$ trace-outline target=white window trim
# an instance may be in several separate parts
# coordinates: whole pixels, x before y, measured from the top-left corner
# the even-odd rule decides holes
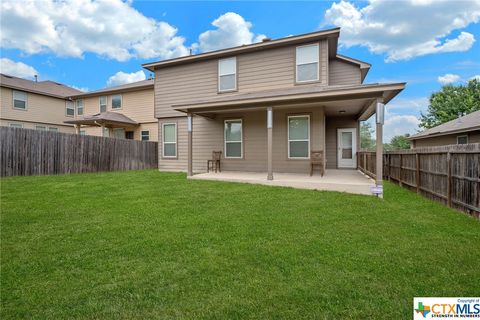
[[[173,122],[168,122],[170,123],[162,123],[162,158],[177,158],[178,151],[177,148],[177,139],[178,141],[177,134],[177,123]],[[174,125],[175,127],[175,142],[165,142],[165,133],[164,135],[166,125]],[[165,153],[165,147],[164,149],[165,144],[175,144],[175,155],[173,156],[166,156]]]
[[[108,96],[100,96],[98,102],[99,100],[99,110],[100,114],[102,112],[101,109],[102,104],[101,103],[101,98],[105,98],[105,110],[104,112],[108,111]]]
[[[28,109],[28,92],[23,91],[19,90],[12,90],[12,108],[16,110],[20,110],[25,111]],[[24,93],[26,98],[25,99],[25,108],[19,108],[15,107],[15,92],[17,92]]]
[[[218,88],[218,92],[225,92],[236,91],[237,89],[237,74],[238,70],[237,65],[237,61],[236,57],[228,57],[230,58],[219,59],[217,65],[218,63],[217,70],[217,76]],[[235,62],[235,73],[221,74],[220,73],[220,62],[223,60],[232,60],[232,58]],[[220,80],[221,76],[226,76],[229,75],[234,75],[235,83],[235,85],[233,89],[226,89],[222,90],[221,87],[220,83],[221,84]]]
[[[17,123],[11,122],[13,123],[9,123],[9,127],[16,128],[22,128],[24,127],[22,123]]]
[[[310,119],[310,115],[308,114],[304,114],[306,115],[296,115],[288,116],[287,119],[287,142],[288,154],[287,152],[288,159],[291,159],[295,160],[300,159],[310,159],[310,143],[311,131],[310,133],[311,128]],[[289,136],[289,120],[292,118],[303,118],[305,117],[309,118],[308,119],[308,139],[299,139],[291,140]],[[307,147],[308,145],[307,157],[291,157],[290,154],[290,142],[293,141],[306,141],[308,142]]]
[[[295,79],[296,83],[305,83],[319,81],[320,73],[320,56],[319,52],[320,48],[318,43],[314,43],[316,44],[311,44],[299,46],[296,47],[295,58]],[[316,46],[317,48],[317,78],[312,80],[298,80],[298,66],[301,65],[305,65],[303,64],[298,64],[297,60],[298,58],[298,49],[304,47],[308,47],[310,46]]]
[[[456,137],[457,144],[459,144],[458,139],[461,138],[465,137],[466,139],[466,144],[468,144],[468,139],[469,141],[468,136],[469,135],[460,135]]]
[[[111,104],[111,109],[114,110],[119,110],[123,109],[123,98],[122,94],[113,94],[115,95],[111,95],[111,100],[110,98]],[[120,107],[118,108],[114,108],[113,105],[113,97],[115,96],[119,96],[120,98]]]
[[[140,130],[140,140],[143,141],[150,141],[150,130]],[[148,136],[148,140],[143,140],[143,132],[147,132],[149,134],[145,135]]]
[[[76,100],[75,101],[75,113],[78,117],[78,115],[83,115],[84,113],[84,103],[83,99],[78,99]],[[79,109],[78,104],[80,100],[82,102],[81,106],[82,104],[81,110],[82,108],[82,114],[79,114],[78,111]]]
[[[74,117],[76,113],[76,108],[75,103],[74,101],[66,100],[65,103],[65,116],[68,117]],[[69,109],[73,109],[73,115],[68,115],[68,114],[67,110]],[[72,108],[69,108],[67,107],[69,102],[73,103],[72,104]]]
[[[243,119],[227,119],[225,120],[224,121],[224,157],[227,159],[242,159],[243,157]],[[239,141],[229,141],[227,142],[226,137],[226,124],[229,122],[237,122],[239,121],[241,125],[241,137]],[[233,143],[237,143],[240,142],[241,148],[241,153],[239,157],[235,157],[229,156],[227,154],[227,143]]]

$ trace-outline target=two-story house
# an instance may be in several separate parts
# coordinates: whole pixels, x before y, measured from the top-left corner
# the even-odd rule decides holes
[[[51,81],[33,81],[3,74],[0,74],[1,100],[0,125],[20,128],[55,131],[70,133],[74,133],[74,127],[70,124],[64,122],[73,119],[76,113],[74,103],[68,97],[82,92],[62,84]]]
[[[212,157],[212,151],[222,151],[222,169],[231,171],[264,172],[267,179],[272,180],[274,172],[309,173],[311,151],[322,151],[326,160],[325,169],[357,169],[357,152],[359,148],[359,121],[367,119],[377,112],[377,152],[382,153],[382,134],[384,105],[404,89],[405,83],[382,84],[363,84],[371,64],[337,54],[337,47],[340,29],[336,28],[317,32],[273,40],[265,39],[263,42],[146,64],[142,66],[155,73],[155,116],[159,122],[159,170],[186,171],[190,175],[207,171],[207,160]],[[377,157],[377,182],[381,184],[382,157]]]
[[[77,133],[82,134],[148,141],[157,141],[158,125],[158,121],[154,116],[154,79],[148,79],[142,81],[111,87],[85,93],[75,95],[70,97],[73,101],[77,109],[83,110],[82,114],[77,114],[75,118],[66,121],[69,125],[74,125]]]

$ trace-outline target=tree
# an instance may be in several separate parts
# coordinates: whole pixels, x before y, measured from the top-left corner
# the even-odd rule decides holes
[[[371,124],[367,122],[362,122],[360,126],[360,144],[361,150],[374,150],[375,148],[375,141],[373,137],[373,130]]]
[[[390,143],[384,144],[384,149],[387,151],[399,150],[410,149],[410,141],[408,140],[409,134],[404,134],[406,135],[401,135],[395,136],[391,139]]]
[[[432,94],[430,98],[430,103],[426,114],[421,113],[420,123],[420,127],[427,129],[434,127],[457,118],[460,114],[464,115],[476,111],[480,110],[480,81],[476,79],[472,79],[465,85],[449,85],[443,86],[441,90]]]

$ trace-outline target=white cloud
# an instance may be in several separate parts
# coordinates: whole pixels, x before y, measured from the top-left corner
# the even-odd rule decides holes
[[[37,70],[31,66],[21,62],[16,62],[7,58],[0,58],[0,71],[1,73],[22,78],[33,79],[35,75],[39,75]]]
[[[331,7],[326,11],[323,25],[333,25],[342,27],[341,32],[340,42],[347,47],[358,45],[367,47],[374,54],[386,54],[386,61],[406,60],[418,56],[443,52],[457,52],[470,50],[476,38],[469,32],[460,32],[456,37],[451,35],[453,31],[461,29],[480,20],[480,1],[460,1],[456,3],[449,1],[427,1],[409,0],[396,4],[390,1],[380,0],[372,0],[364,7],[360,9],[351,3],[342,0],[338,3],[333,3]]]
[[[83,92],[87,92],[90,90],[86,87],[80,87],[73,85],[69,85],[69,87],[70,87]]]
[[[412,134],[416,133],[418,128],[419,120],[416,116],[410,115],[393,115],[385,119],[384,128],[384,134],[383,138],[385,142],[390,142],[391,138],[398,135],[402,135],[407,133]]]
[[[474,75],[476,76],[472,76],[469,80],[474,80],[475,79],[480,82],[480,75]]]
[[[453,74],[446,74],[442,76],[439,76],[437,79],[440,84],[445,85],[451,84],[457,82],[461,79],[459,75]]]
[[[127,73],[120,71],[118,72],[114,75],[109,78],[107,82],[107,86],[115,86],[129,83],[141,81],[146,79],[145,72],[144,74],[143,70],[139,70],[138,72]]]
[[[244,19],[243,17],[236,13],[232,12],[227,12],[216,19],[211,24],[218,29],[205,31],[199,35],[199,44],[194,44],[194,48],[199,47],[202,52],[211,51],[231,47],[239,46],[245,44],[249,44],[260,41],[267,36],[262,34],[256,35],[250,31],[252,24]]]
[[[1,30],[0,39],[1,46],[5,48],[16,48],[28,54],[50,52],[59,56],[82,57],[84,53],[91,52],[107,58],[125,61],[133,57],[146,58],[170,58],[188,54],[188,50],[184,45],[185,38],[176,35],[177,29],[165,22],[157,21],[144,15],[132,7],[131,1],[124,2],[119,0],[101,1],[85,0],[81,1],[69,0],[63,1],[45,0],[41,1],[29,0],[21,1],[3,0],[0,9]]]
[[[425,112],[429,104],[429,99],[426,97],[420,97],[418,98],[407,99],[405,98],[397,98],[386,105],[386,111],[387,115],[392,114],[396,114],[404,112],[414,112],[419,114],[421,112]]]

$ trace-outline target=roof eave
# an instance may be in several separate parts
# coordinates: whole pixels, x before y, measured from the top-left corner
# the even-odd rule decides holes
[[[113,93],[119,93],[137,91],[144,90],[150,88],[154,88],[154,84],[153,83],[151,84],[145,85],[129,88],[124,88],[101,91],[96,91],[75,95],[69,96],[69,98],[76,99],[81,98],[85,98],[99,96],[107,95]]]
[[[465,128],[454,130],[442,132],[436,132],[431,134],[418,136],[414,135],[410,137],[407,139],[411,141],[416,140],[430,138],[447,135],[473,131],[480,130],[480,125],[478,126],[471,127],[469,128]]]

